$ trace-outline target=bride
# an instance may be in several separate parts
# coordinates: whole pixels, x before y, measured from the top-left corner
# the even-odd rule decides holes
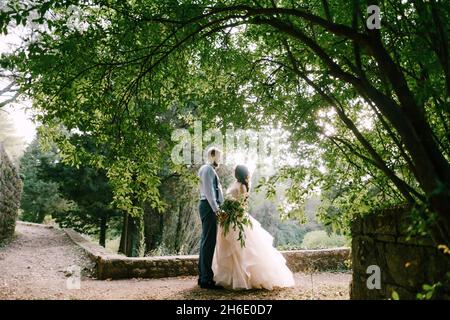
[[[225,237],[221,226],[218,227],[217,240],[212,267],[214,274],[214,280],[216,284],[226,288],[237,289],[243,289],[262,288],[270,290],[281,287],[290,287],[295,285],[293,275],[286,265],[286,261],[282,254],[273,247],[273,238],[261,225],[256,219],[249,215],[251,226],[245,226],[245,247],[242,247],[238,239],[238,229],[234,230],[231,226],[229,231]],[[235,174],[236,180],[227,191],[227,196],[237,200],[248,199],[248,194],[250,177],[248,167],[239,164],[235,169]]]

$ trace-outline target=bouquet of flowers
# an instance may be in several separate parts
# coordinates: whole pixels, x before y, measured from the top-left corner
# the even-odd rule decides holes
[[[229,233],[230,225],[234,230],[239,229],[239,235],[237,240],[240,241],[241,247],[245,247],[245,239],[244,226],[251,226],[251,222],[249,217],[246,213],[246,208],[245,201],[241,201],[227,198],[221,206],[218,215],[219,223],[222,228],[225,236]]]

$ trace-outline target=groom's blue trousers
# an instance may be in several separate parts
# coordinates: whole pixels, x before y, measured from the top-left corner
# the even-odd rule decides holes
[[[200,282],[205,284],[213,280],[214,275],[212,269],[212,262],[215,248],[216,244],[217,226],[217,221],[216,214],[214,213],[207,200],[201,200],[199,204],[199,208],[200,216],[202,224],[202,230],[200,246],[199,259],[199,276]]]

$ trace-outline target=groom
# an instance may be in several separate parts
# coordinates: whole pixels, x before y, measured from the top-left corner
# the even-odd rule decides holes
[[[216,285],[213,280],[212,262],[216,244],[217,224],[217,219],[216,215],[219,210],[219,205],[224,201],[222,189],[216,170],[219,166],[221,158],[221,151],[214,147],[208,149],[207,154],[208,161],[199,170],[198,175],[200,179],[200,198],[199,209],[202,225],[202,229],[199,259],[199,276],[198,283],[201,288],[212,289],[221,289],[222,287]]]

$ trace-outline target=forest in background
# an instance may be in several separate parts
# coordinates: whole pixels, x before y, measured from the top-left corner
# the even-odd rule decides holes
[[[56,148],[43,152],[37,139],[33,140],[24,151],[20,150],[23,144],[12,126],[11,120],[4,116],[0,120],[6,125],[1,127],[0,134],[10,141],[8,148],[16,162],[20,167],[20,172],[24,185],[19,218],[24,221],[52,224],[75,229],[115,253],[119,250],[124,214],[111,206],[112,194],[105,172],[87,166],[73,167],[63,164]],[[161,185],[161,193],[168,206],[164,212],[156,212],[147,206],[144,215],[145,250],[140,254],[150,255],[198,254],[201,227],[198,212],[198,185],[175,174],[166,178]],[[250,212],[274,237],[274,245],[282,250],[305,248],[311,249],[343,246],[349,243],[344,237],[325,231],[323,225],[316,221],[316,214],[320,201],[318,197],[310,199],[306,205],[306,213],[304,222],[293,219],[282,219],[277,207],[282,199],[268,200],[263,189],[252,192],[249,204]],[[225,187],[234,180],[231,167],[224,165],[218,170]],[[261,177],[255,174],[251,184],[255,186]],[[282,189],[277,194],[282,195]]]

